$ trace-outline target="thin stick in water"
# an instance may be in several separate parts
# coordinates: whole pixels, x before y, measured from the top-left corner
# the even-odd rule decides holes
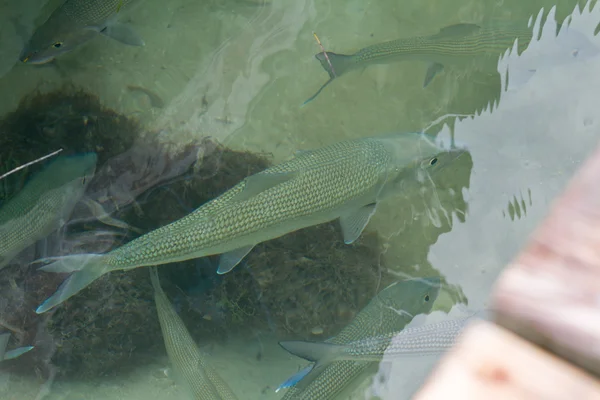
[[[332,63],[331,63],[326,51],[320,40],[315,32],[313,30],[313,35],[321,49],[325,58],[326,59],[334,77],[338,77],[337,76],[333,67]]]
[[[0,175],[0,180],[3,179],[12,174],[29,166],[44,160],[53,156],[64,150],[62,148],[58,150],[42,157],[27,163],[16,168],[12,170],[1,176]]]

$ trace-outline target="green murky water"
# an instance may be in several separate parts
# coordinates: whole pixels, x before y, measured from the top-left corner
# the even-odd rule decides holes
[[[0,330],[13,334],[8,347],[35,346],[29,353],[0,365],[0,398],[5,399],[184,399],[186,394],[174,373],[164,372],[169,367],[146,268],[112,273],[49,314],[36,315],[35,309],[67,276],[40,272],[30,262],[41,257],[90,252],[104,252],[184,216],[253,173],[292,157],[297,150],[314,149],[340,141],[393,132],[419,132],[425,129],[446,144],[467,148],[467,153],[380,205],[357,243],[345,246],[337,222],[293,233],[257,246],[244,262],[228,275],[216,276],[216,257],[160,266],[162,286],[210,364],[240,399],[278,399],[287,391],[274,389],[308,363],[278,347],[278,340],[324,340],[338,334],[379,291],[394,281],[412,277],[441,276],[443,284],[430,316],[419,315],[413,324],[447,318],[446,312],[461,304],[471,310],[484,310],[495,279],[547,213],[552,202],[597,143],[598,116],[597,103],[600,7],[575,1],[447,1],[443,2],[267,0],[166,1],[149,0],[119,17],[143,38],[145,47],[126,46],[103,35],[46,65],[29,65],[16,61],[28,37],[62,1],[0,1],[0,173],[64,147],[66,153],[93,151],[99,155],[96,173],[84,196],[102,206],[103,214],[78,203],[65,227],[41,237],[0,273]],[[455,64],[452,51],[441,60],[445,67],[423,88],[428,62],[416,59],[365,66],[340,75],[312,102],[301,106],[329,77],[314,55],[321,51],[313,31],[326,50],[348,55],[371,45],[401,38],[432,35],[459,22],[508,31],[508,26],[537,32],[525,51],[498,51],[490,60],[470,56]],[[411,398],[440,356],[389,359],[355,382],[356,390],[339,398]],[[2,207],[45,165],[37,164],[0,181]]]

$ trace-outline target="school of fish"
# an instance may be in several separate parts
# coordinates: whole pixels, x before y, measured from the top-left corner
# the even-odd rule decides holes
[[[158,267],[181,261],[220,254],[216,274],[226,274],[233,270],[256,245],[301,229],[335,220],[339,220],[344,242],[349,245],[359,238],[381,202],[404,193],[417,190],[440,170],[450,166],[469,150],[453,145],[446,148],[426,133],[408,132],[363,137],[333,143],[317,149],[298,151],[293,158],[244,179],[221,195],[191,211],[184,217],[140,236],[103,254],[76,254],[39,260],[50,263],[40,268],[43,272],[70,273],[60,287],[35,310],[39,314],[54,309],[109,272],[148,267],[154,294],[154,302],[167,355],[178,385],[188,398],[200,400],[234,400],[239,398],[211,364],[209,355],[201,350],[161,286]],[[335,336],[320,342],[297,340],[280,341],[281,348],[312,363],[280,385],[277,391],[285,389],[284,400],[332,400],[350,394],[357,384],[376,371],[381,360],[417,355],[442,353],[452,347],[472,316],[411,328],[405,328],[416,315],[430,313],[442,289],[440,276],[399,280],[375,294],[369,303]],[[414,60],[428,63],[422,86],[427,87],[437,75],[447,68],[463,68],[471,62],[484,60],[496,64],[499,56],[518,39],[518,50],[523,51],[531,42],[533,34],[530,28],[501,25],[491,27],[470,23],[459,23],[444,27],[434,34],[409,37],[373,44],[350,54],[341,54],[323,50],[315,56],[330,77],[304,104],[311,102],[334,80],[351,71],[377,64]],[[24,250],[61,228],[68,222],[74,207],[81,202],[96,210],[95,217],[124,228],[130,227],[103,214],[100,205],[83,197],[95,173],[98,156],[93,152],[58,157],[27,181],[20,191],[0,205],[0,270],[8,265]],[[131,26],[119,20],[144,0],[65,0],[34,31],[22,50],[19,59],[24,64],[45,64],[80,48],[101,34],[129,46],[146,46]],[[34,345],[7,350],[10,333],[0,333],[0,361],[13,359],[33,350]],[[136,85],[127,85],[128,90],[146,93],[155,108],[164,108],[164,101],[152,91]]]

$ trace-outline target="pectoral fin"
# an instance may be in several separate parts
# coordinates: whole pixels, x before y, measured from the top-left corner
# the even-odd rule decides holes
[[[359,209],[352,213],[340,217],[340,223],[345,244],[351,244],[359,237],[375,211],[376,207],[376,203],[372,203]]]
[[[317,92],[313,94],[313,95],[303,102],[302,107],[314,100],[323,90],[326,87],[336,78],[334,77],[332,77],[327,81],[319,88]]]
[[[442,64],[438,63],[431,63],[428,68],[425,76],[423,86],[424,88],[428,86],[435,76],[442,71],[443,71],[444,67]]]
[[[33,346],[24,346],[26,347],[21,347],[8,351],[5,352],[4,356],[4,360],[7,360],[14,359],[28,352],[34,348]]]
[[[100,33],[113,39],[124,44],[134,46],[144,46],[145,42],[139,36],[129,25],[114,22],[108,25],[100,31]]]
[[[224,253],[220,256],[217,274],[224,274],[232,270],[252,249],[255,245],[250,245],[236,249],[226,253]]]
[[[123,221],[118,220],[110,216],[105,210],[103,206],[99,203],[89,198],[82,198],[81,202],[82,201],[86,206],[91,211],[95,218],[107,225],[113,226],[119,228],[130,230],[134,231],[138,233],[143,233],[143,231],[128,224]]]
[[[293,172],[288,172],[286,173],[260,173],[247,177],[245,181],[245,188],[232,199],[232,201],[244,201],[282,183],[294,178],[297,174]]]

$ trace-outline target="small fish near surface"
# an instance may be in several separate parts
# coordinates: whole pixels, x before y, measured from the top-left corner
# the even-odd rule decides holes
[[[45,312],[66,300],[107,272],[181,261],[210,255],[221,254],[217,273],[224,274],[233,269],[257,244],[303,228],[339,219],[345,243],[349,244],[358,239],[374,212],[378,202],[412,188],[421,187],[430,175],[452,162],[467,150],[459,148],[444,149],[427,135],[419,133],[395,133],[383,136],[343,141],[312,151],[301,151],[292,159],[248,177],[222,195],[203,205],[183,218],[148,233],[106,254],[89,254],[65,256],[40,269],[50,272],[73,272],[54,294],[37,309],[38,313]]]
[[[400,331],[394,331],[343,344],[338,344],[323,342],[295,341],[284,341],[279,344],[289,352],[297,356],[316,363],[315,365],[321,368],[325,367],[333,362],[341,360],[376,361],[394,359],[409,356],[419,356],[443,353],[451,348],[468,323],[474,318],[467,316],[466,318],[452,319],[415,327],[406,328]]]
[[[206,361],[206,357],[199,349],[179,316],[168,299],[161,287],[156,267],[149,267],[156,307],[167,353],[172,365],[176,379],[183,389],[195,400],[236,400],[237,398],[226,383]]]
[[[22,190],[0,207],[0,269],[4,267],[23,250],[63,226],[68,219],[73,209],[84,193],[88,184],[93,176],[98,158],[94,152],[80,155],[68,156],[61,156],[31,178],[26,184]]]
[[[424,80],[423,87],[427,86],[437,74],[444,70],[445,65],[462,65],[476,58],[487,57],[496,62],[501,54],[507,49],[513,46],[515,39],[519,38],[519,50],[525,49],[531,40],[533,33],[531,29],[523,28],[485,28],[475,24],[461,23],[442,28],[438,33],[428,36],[419,36],[404,38],[368,46],[350,55],[338,54],[333,52],[319,53],[314,55],[329,75],[329,80],[312,96],[303,103],[306,104],[316,98],[324,88],[336,78],[352,70],[364,68],[371,65],[410,60],[428,61],[429,65]]]
[[[127,25],[119,23],[116,20],[122,12],[141,0],[66,0],[62,5],[58,7],[42,25],[37,28],[21,53],[20,60],[25,63],[32,64],[43,64],[51,61],[63,54],[71,51],[81,46],[100,34],[107,36],[127,45],[138,46],[143,46],[145,42]]]
[[[411,279],[394,283],[378,293],[339,334],[325,342],[333,346],[338,345],[344,346],[366,338],[400,331],[412,320],[414,315],[429,313],[440,292],[441,281],[438,277]],[[346,394],[353,389],[353,384],[359,384],[367,375],[377,371],[378,362],[352,359],[338,359],[314,364],[294,375],[277,389],[290,388],[282,399],[287,400],[310,400],[314,399],[325,400],[334,399]]]

